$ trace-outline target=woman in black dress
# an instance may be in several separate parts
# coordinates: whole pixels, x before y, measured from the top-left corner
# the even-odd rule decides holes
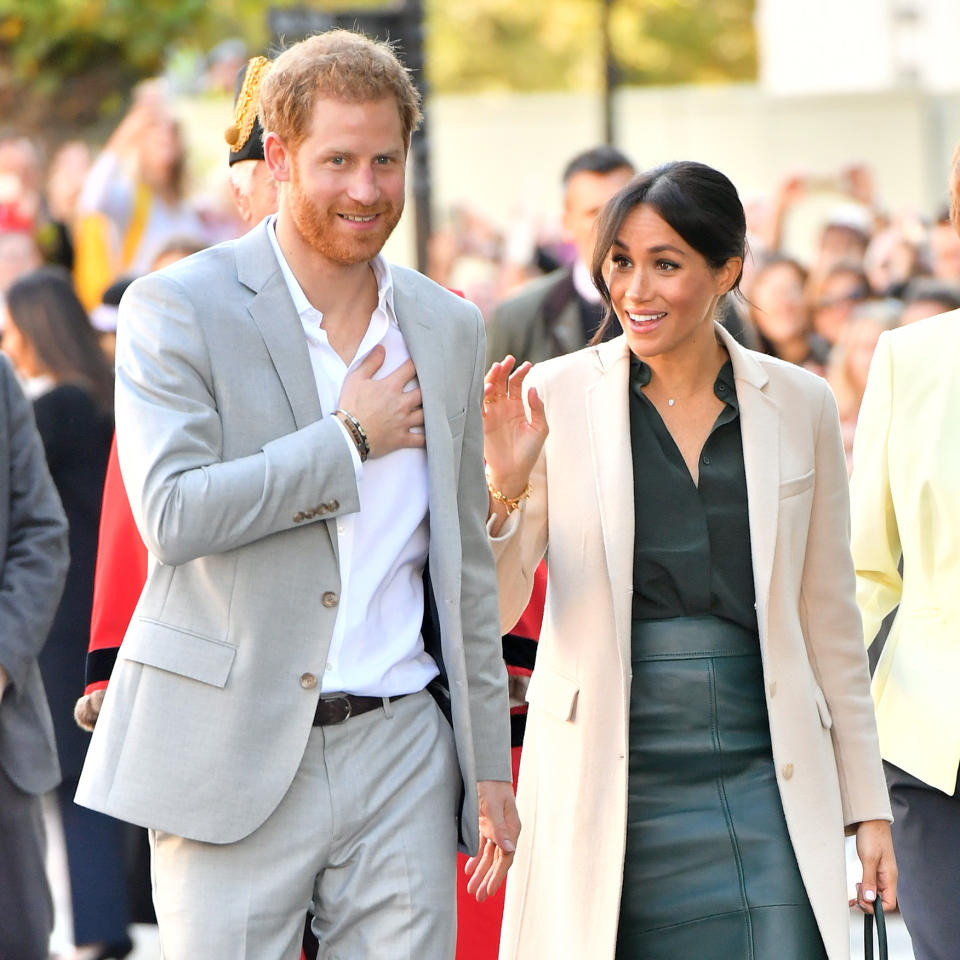
[[[122,824],[74,804],[73,799],[89,738],[73,721],[73,704],[84,683],[102,491],[113,428],[112,403],[113,375],[66,272],[51,266],[30,273],[14,283],[8,294],[2,343],[31,397],[51,473],[69,521],[71,559],[63,597],[39,661],[53,717],[63,780],[57,792],[67,846],[77,960],[125,956],[132,947],[127,935],[127,909]]]

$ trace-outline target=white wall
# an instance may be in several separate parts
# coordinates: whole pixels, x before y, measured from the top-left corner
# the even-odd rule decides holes
[[[876,92],[899,87],[914,87],[930,91],[960,91],[960,2],[956,0],[757,0],[756,20],[760,58],[760,84],[767,93],[778,95],[804,95],[829,93]]]

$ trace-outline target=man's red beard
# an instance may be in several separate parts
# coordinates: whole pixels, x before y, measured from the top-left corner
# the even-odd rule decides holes
[[[369,261],[378,254],[399,221],[404,203],[397,205],[385,200],[369,208],[353,209],[349,201],[341,208],[323,209],[301,189],[299,178],[295,174],[288,184],[290,215],[299,233],[310,246],[328,260],[339,265],[347,266]],[[337,214],[360,216],[379,215],[376,227],[364,231],[352,230]]]

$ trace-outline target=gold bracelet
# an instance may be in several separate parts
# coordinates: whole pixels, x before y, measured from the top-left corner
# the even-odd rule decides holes
[[[523,491],[516,497],[511,498],[507,496],[500,490],[493,485],[488,475],[487,482],[488,490],[493,499],[504,505],[506,511],[506,515],[510,516],[513,512],[519,508],[521,502],[529,498],[532,492],[532,487],[529,481],[527,483]]]

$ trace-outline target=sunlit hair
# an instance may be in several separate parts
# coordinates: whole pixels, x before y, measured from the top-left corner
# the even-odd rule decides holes
[[[599,343],[616,316],[603,268],[626,219],[638,205],[646,205],[664,220],[689,246],[700,254],[714,270],[719,270],[733,257],[745,258],[746,249],[746,224],[744,211],[736,189],[724,174],[704,164],[688,161],[679,161],[666,164],[637,176],[612,197],[600,215],[591,275],[605,305],[605,315],[590,344]],[[738,291],[743,267],[730,291]]]
[[[103,410],[111,412],[113,403],[113,372],[100,347],[97,336],[75,292],[68,273],[60,267],[46,266],[20,277],[7,292],[6,304],[11,318],[23,337],[31,344],[43,366],[58,383],[71,383],[85,387]]]
[[[950,217],[955,229],[960,233],[960,145],[959,143],[953,157],[949,184],[950,196]]]
[[[263,164],[263,160],[253,158],[234,162],[229,168],[229,180],[242,196],[249,196],[253,188],[253,178],[259,164]]]
[[[276,58],[260,89],[260,116],[265,135],[273,132],[288,146],[297,146],[307,135],[316,98],[329,98],[352,103],[365,103],[391,96],[397,101],[405,145],[409,146],[410,137],[421,122],[420,97],[408,71],[399,61],[392,46],[346,30],[332,30],[308,38],[290,47]]]

